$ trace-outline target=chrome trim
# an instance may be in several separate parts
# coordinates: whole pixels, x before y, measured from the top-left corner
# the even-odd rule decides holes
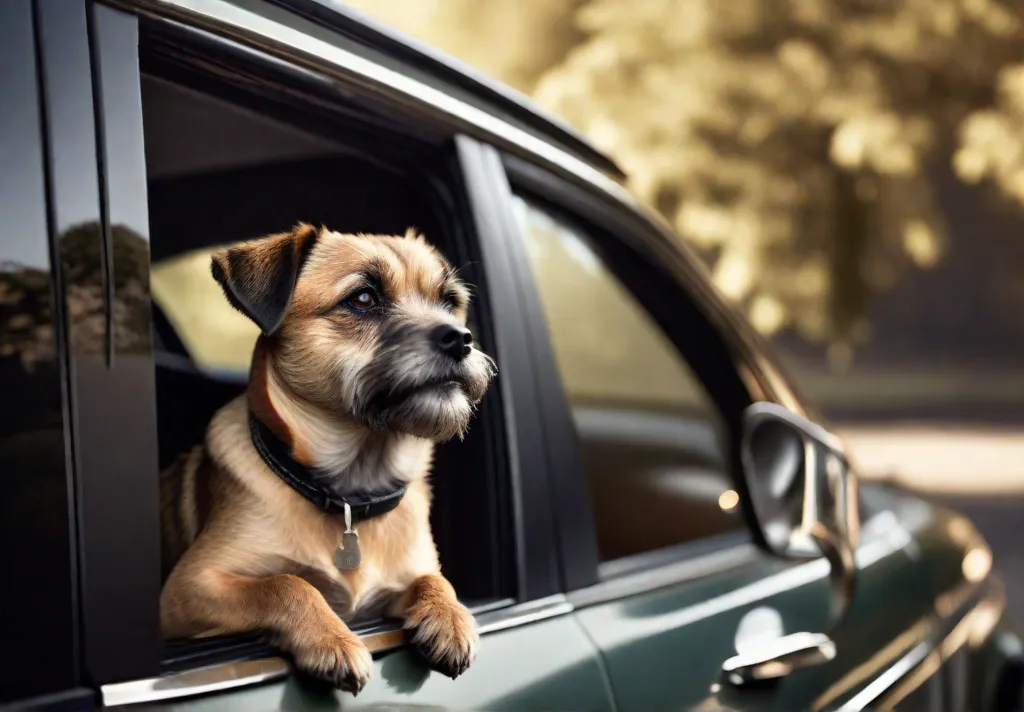
[[[273,681],[287,677],[291,671],[291,665],[283,658],[274,657],[215,665],[163,676],[103,685],[100,689],[102,707],[113,707],[190,697]],[[484,635],[568,614],[573,611],[573,606],[562,594],[482,613],[476,616],[479,634]],[[360,637],[372,652],[378,653],[395,649],[404,645],[404,635],[400,627],[381,631]]]
[[[645,213],[653,213],[637,203],[620,184],[581,159],[485,111],[404,74],[385,67],[311,34],[325,34],[325,28],[296,15],[289,14],[297,25],[309,25],[310,34],[224,0],[112,0],[115,4],[156,19],[173,19],[185,24],[240,43],[348,83],[355,80],[364,88],[429,109],[467,133],[486,140],[513,154],[539,159],[549,167],[582,179],[625,204]]]
[[[530,97],[463,61],[368,14],[345,3],[335,0],[322,17],[289,4],[286,8],[310,20],[340,33],[353,36],[359,43],[418,70],[424,70],[430,79],[435,79],[460,91],[468,91],[472,99],[479,99],[494,106],[495,112],[509,113],[528,127],[552,136],[554,140],[585,160],[613,175],[622,176],[624,172],[613,160],[598,149],[579,131],[561,117],[536,104]],[[283,6],[288,0],[269,0]],[[320,5],[324,0],[312,0]]]
[[[832,703],[842,698],[893,665],[917,644],[927,641],[933,625],[932,617],[923,617],[895,636],[884,646],[875,652],[866,660],[847,671],[827,689],[817,697],[810,707],[811,712],[819,712],[831,708]]]
[[[758,645],[752,650],[740,653],[726,660],[722,665],[722,671],[726,680],[731,684],[738,687],[761,681],[778,679],[799,670],[831,662],[836,657],[836,645],[826,634],[801,632],[766,641]]]
[[[963,616],[952,625],[918,643],[886,670],[839,708],[835,712],[887,712],[896,708],[901,701],[927,681],[964,646],[974,647],[980,644],[979,638],[989,635],[1005,608],[1005,592],[1001,581],[993,577],[987,581],[989,588]]]
[[[477,617],[477,631],[482,635],[533,623],[568,614],[573,612],[574,606],[562,593],[547,597],[511,606],[507,608],[482,614]]]
[[[281,679],[289,674],[290,666],[285,659],[278,657],[267,658],[217,665],[165,676],[104,685],[100,687],[101,703],[104,707],[129,705],[217,692]]]
[[[859,712],[870,709],[875,710],[873,706],[928,658],[932,650],[932,644],[928,641],[923,641],[915,646],[846,703],[839,708],[836,712]]]

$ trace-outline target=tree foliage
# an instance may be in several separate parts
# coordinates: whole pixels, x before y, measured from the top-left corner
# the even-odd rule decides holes
[[[1024,18],[1020,4],[1005,0],[490,0],[357,0],[354,4],[528,92],[541,104],[565,117],[627,170],[632,191],[666,215],[684,238],[709,258],[717,285],[746,309],[755,326],[767,332],[793,326],[807,337],[851,344],[867,335],[865,313],[872,296],[892,285],[906,269],[931,267],[941,258],[945,239],[941,208],[933,198],[932,175],[944,162],[968,183],[991,182],[1007,195],[1024,203]]]
[[[16,360],[24,372],[31,373],[41,366],[53,366],[57,356],[57,340],[54,323],[59,313],[53,307],[52,275],[49,271],[4,261],[0,266],[0,364],[6,359]],[[77,356],[96,356],[105,353],[107,328],[105,268],[102,264],[100,226],[94,221],[71,226],[60,238],[61,279],[64,285],[64,317],[70,329],[70,347]],[[110,323],[113,327],[114,347],[119,353],[130,353],[148,348],[150,336],[150,305],[148,296],[149,249],[146,240],[129,228],[115,224],[111,231],[112,248],[118,268],[112,287]]]

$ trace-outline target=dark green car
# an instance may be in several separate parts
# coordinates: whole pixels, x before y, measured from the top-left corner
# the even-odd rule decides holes
[[[561,124],[536,112],[509,91],[326,0],[4,0],[0,5],[0,217],[6,229],[0,245],[0,572],[0,707],[63,709],[296,710],[304,709],[471,710],[1021,710],[1022,642],[1005,620],[1003,591],[986,544],[968,520],[892,487],[859,485],[847,456],[748,325],[723,303],[700,266],[667,229],[622,190],[620,169]],[[442,249],[476,288],[472,329],[502,369],[465,440],[441,447],[435,467],[433,527],[445,573],[477,617],[484,643],[476,664],[456,681],[428,671],[390,620],[359,628],[377,658],[375,678],[357,699],[293,674],[287,660],[256,637],[162,642],[157,628],[161,572],[156,473],[179,452],[201,440],[211,414],[244,388],[255,330],[224,301],[209,274],[209,253],[220,245],[288,228],[300,219],[347,232],[400,233],[414,225]]]

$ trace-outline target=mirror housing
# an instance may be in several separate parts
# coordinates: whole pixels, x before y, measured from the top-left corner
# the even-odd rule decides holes
[[[859,542],[860,528],[856,475],[851,469],[841,441],[823,428],[775,403],[759,402],[751,405],[744,412],[740,455],[752,511],[765,543],[770,551],[781,557],[802,560],[823,557],[831,563],[831,580],[834,593],[833,624],[843,615],[852,595],[855,570],[854,553]]]

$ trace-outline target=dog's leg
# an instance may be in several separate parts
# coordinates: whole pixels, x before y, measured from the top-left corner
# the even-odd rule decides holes
[[[172,573],[161,595],[161,623],[164,637],[192,637],[250,632],[262,630],[270,634],[281,647],[292,654],[299,669],[347,691],[357,694],[369,679],[372,669],[372,658],[366,646],[331,609],[319,591],[303,579],[289,574],[281,574],[259,579],[238,576],[210,570],[191,572],[178,570]]]
[[[434,669],[454,679],[467,670],[475,658],[479,640],[473,616],[458,600],[451,584],[441,574],[429,574],[416,579],[391,607],[391,616],[405,618],[404,628],[412,644]]]

